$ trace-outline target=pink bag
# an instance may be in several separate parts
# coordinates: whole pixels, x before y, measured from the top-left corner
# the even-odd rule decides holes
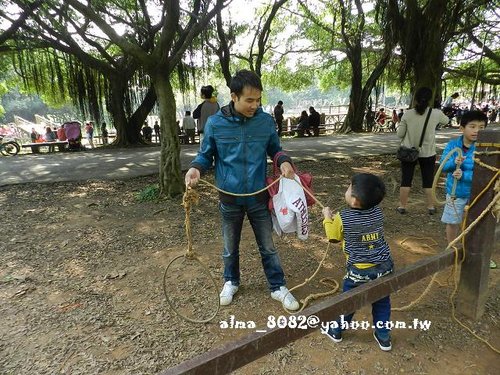
[[[313,193],[312,182],[313,176],[308,172],[298,172],[294,164],[292,164],[295,173],[299,178],[302,184],[309,192]],[[273,176],[266,177],[266,185],[270,186],[269,185],[279,178],[281,174],[279,169],[277,163],[279,157],[285,153],[279,152],[273,157]],[[272,197],[278,193],[279,189],[279,182],[267,188],[270,196],[268,204],[269,210],[272,211],[273,209],[273,202]],[[315,200],[305,191],[307,206],[311,206],[315,204]]]

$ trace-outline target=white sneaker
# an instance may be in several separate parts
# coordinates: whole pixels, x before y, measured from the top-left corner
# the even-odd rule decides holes
[[[227,281],[224,285],[222,290],[220,294],[220,305],[223,306],[229,305],[232,302],[234,294],[238,291],[238,286],[236,286],[232,285],[231,281]]]
[[[281,286],[280,289],[273,292],[271,292],[271,297],[276,300],[280,301],[287,310],[298,310],[300,306],[296,299],[293,296],[285,286]]]

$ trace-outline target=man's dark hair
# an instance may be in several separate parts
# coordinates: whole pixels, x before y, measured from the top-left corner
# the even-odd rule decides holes
[[[205,86],[203,86],[200,91],[201,91],[201,95],[205,98],[208,99],[212,98],[212,97],[214,90],[213,86],[209,85]]]
[[[311,112],[315,112],[315,108],[312,106],[310,107],[309,108],[310,113]]]
[[[465,127],[469,122],[476,121],[480,121],[485,123],[485,127],[487,125],[488,121],[487,117],[485,113],[481,111],[473,110],[475,111],[468,111],[463,114],[460,120],[460,127]]]
[[[279,100],[277,104],[279,105],[283,105],[283,103],[280,99],[280,102]]]
[[[245,86],[247,86],[262,91],[263,89],[262,84],[260,79],[254,72],[247,70],[240,70],[233,76],[230,85],[230,92],[235,94],[239,98],[242,93]]]
[[[354,175],[351,180],[351,195],[359,200],[362,210],[369,209],[379,204],[383,199],[386,192],[385,185],[379,177],[368,173],[360,173]]]
[[[459,96],[459,93],[457,92],[454,93],[450,96],[455,99]]]

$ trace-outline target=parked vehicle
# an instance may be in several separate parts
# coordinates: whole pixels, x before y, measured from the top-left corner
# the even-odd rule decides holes
[[[0,135],[0,151],[2,155],[7,156],[13,156],[18,154],[20,150],[20,145],[15,140],[6,138]]]

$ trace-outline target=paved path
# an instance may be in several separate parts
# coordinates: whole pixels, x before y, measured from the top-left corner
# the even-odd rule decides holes
[[[0,186],[20,183],[41,182],[73,181],[95,179],[122,179],[153,174],[158,172],[160,150],[158,146],[126,149],[97,149],[83,152],[61,153],[24,154],[13,157],[0,157]],[[400,143],[395,133],[364,134],[357,134],[322,136],[318,138],[299,138],[283,139],[282,144],[285,151],[295,160],[315,160],[339,157],[365,156],[394,153]],[[181,168],[186,169],[198,150],[198,145],[181,145]],[[437,139],[438,148],[442,148],[449,139],[459,134],[458,130],[452,129],[438,130]]]

